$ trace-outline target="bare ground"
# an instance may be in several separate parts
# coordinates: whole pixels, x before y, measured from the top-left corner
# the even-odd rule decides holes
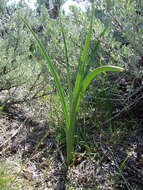
[[[107,136],[96,129],[88,134],[89,146],[87,149],[77,146],[76,150],[81,153],[76,153],[74,163],[67,169],[66,164],[65,147],[60,146],[53,132],[51,125],[48,121],[39,121],[39,117],[37,120],[33,120],[26,112],[17,106],[8,109],[5,113],[1,113],[0,118],[0,154],[1,162],[3,161],[7,163],[8,167],[12,174],[13,185],[9,188],[13,190],[16,189],[23,190],[21,189],[34,190],[68,190],[72,189],[81,190],[136,190],[143,190],[143,130],[139,129],[134,133],[126,134],[122,135],[122,131],[121,131],[119,140],[112,144],[108,140]],[[142,124],[140,122],[140,129]]]

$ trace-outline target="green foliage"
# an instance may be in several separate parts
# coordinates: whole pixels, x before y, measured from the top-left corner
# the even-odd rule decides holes
[[[26,102],[30,103],[31,109],[36,110],[36,105],[40,106],[41,113],[42,111],[50,117],[54,115],[53,121],[57,117],[63,125],[64,121],[61,107],[56,108],[60,101],[59,99],[61,96],[67,126],[70,126],[70,116],[76,119],[75,113],[79,112],[80,116],[84,117],[90,113],[90,109],[95,110],[93,114],[97,116],[93,120],[107,119],[112,116],[112,112],[115,111],[114,105],[118,108],[126,106],[127,102],[122,103],[124,99],[133,92],[134,88],[133,83],[134,79],[141,79],[142,75],[142,48],[143,34],[142,36],[143,20],[142,5],[141,1],[129,1],[105,0],[104,2],[100,1],[96,1],[95,8],[95,16],[93,20],[92,27],[88,28],[90,11],[84,12],[76,8],[72,7],[70,15],[62,15],[56,19],[52,18],[46,7],[42,5],[40,14],[35,10],[31,11],[25,4],[22,8],[10,8],[9,13],[5,11],[1,16],[0,35],[0,56],[1,60],[0,69],[0,99],[2,103],[1,110],[3,109],[3,105],[8,105]],[[38,45],[28,32],[25,26],[18,17],[18,14],[22,15],[24,19],[28,19],[28,22],[34,32],[39,38],[43,48],[43,53],[46,49],[45,56],[50,64],[50,68],[46,65],[45,60]],[[124,67],[128,73],[108,73],[108,75],[104,72],[96,77],[96,83],[93,79],[98,71],[104,71],[101,69],[114,69],[114,67],[109,67],[109,65]],[[51,92],[55,87],[54,78],[57,82],[60,96],[54,91],[54,97]],[[122,84],[121,76],[123,78],[125,89],[125,93],[119,90]],[[84,93],[90,82],[91,84],[85,97]],[[83,104],[80,111],[80,101],[83,97]],[[36,103],[32,104],[34,99],[38,99]],[[91,37],[91,29],[93,29],[93,33]],[[52,76],[51,69],[54,74]],[[39,116],[39,112],[35,113]]]
[[[26,7],[24,8],[20,8],[16,10],[10,9],[11,13],[6,13],[1,17],[2,23],[0,27],[0,49],[1,47],[0,56],[1,60],[0,69],[0,90],[1,94],[0,98],[4,105],[9,105],[13,104],[22,103],[28,101],[28,102],[36,98],[40,97],[49,93],[48,89],[48,84],[43,79],[45,77],[44,72],[44,66],[39,67],[39,57],[40,59],[38,48],[33,40],[29,38],[29,34],[25,30],[23,24],[17,16],[17,14],[25,9],[25,17],[29,17],[31,18],[35,16],[35,12],[31,13],[31,9]],[[37,28],[39,28],[37,21],[33,19],[33,27],[37,24]],[[41,64],[44,60],[40,60]],[[18,31],[22,31],[21,33]]]
[[[104,43],[105,48],[111,47],[110,51],[111,53],[113,48],[114,50],[114,55],[117,51],[120,56],[119,61],[125,62],[125,58],[129,53],[125,52],[125,48],[126,49],[128,45],[129,50],[130,48],[130,54],[132,54],[129,59],[129,56],[128,58],[130,63],[125,65],[130,67],[135,64],[133,60],[131,62],[131,57],[136,56],[142,56],[142,47],[143,49],[142,43],[143,39],[142,38],[142,24],[141,24],[143,20],[142,13],[142,3],[139,2],[141,1],[129,1],[131,0],[126,1],[106,0],[104,5],[105,5],[103,8],[103,3],[98,1],[98,5],[96,13],[96,17],[98,21],[99,21],[105,25],[108,23],[109,27],[110,26],[109,30],[107,34],[107,40],[105,37],[106,46]],[[109,38],[111,38],[111,42],[110,43]],[[105,49],[104,47],[104,51],[106,51]]]
[[[66,123],[66,129],[65,127],[66,135],[67,156],[67,161],[68,165],[70,164],[73,157],[74,149],[75,128],[76,124],[76,119],[79,109],[80,101],[87,88],[90,83],[96,76],[98,74],[102,72],[109,71],[122,71],[123,69],[118,67],[112,66],[103,66],[96,69],[85,76],[86,66],[85,66],[88,54],[91,37],[92,33],[92,29],[94,14],[94,9],[93,9],[90,23],[88,35],[85,44],[82,56],[81,55],[81,60],[78,67],[78,70],[74,87],[72,95],[71,76],[69,64],[69,62],[66,41],[63,27],[61,27],[63,36],[64,44],[66,59],[66,64],[67,76],[69,95],[69,109],[66,101],[64,91],[63,89],[57,73],[53,65],[49,56],[46,51],[46,50],[35,33],[34,33],[32,29],[23,17],[19,16],[30,31],[37,42],[47,62],[51,72],[52,73],[56,83],[59,95],[61,99],[62,106],[65,117]]]
[[[0,0],[0,14],[3,14],[5,12],[6,8],[6,0]]]
[[[0,165],[0,189],[3,190],[8,190],[10,186],[10,183],[12,178],[9,172],[8,173],[7,165],[6,167],[5,163],[1,162]]]
[[[97,0],[96,5],[95,20],[95,24],[96,28],[100,31],[103,27],[108,26],[108,28],[104,36],[105,37],[100,38],[98,32],[99,31],[95,32],[94,37],[91,41],[91,51],[93,51],[97,43],[98,39],[100,39],[100,44],[95,56],[94,55],[94,60],[96,60],[96,65],[92,61],[92,68],[95,68],[99,63],[101,59],[104,66],[107,63],[113,65],[121,66],[127,69],[126,75],[121,73],[117,75],[113,73],[103,76],[105,81],[104,86],[109,97],[103,97],[104,92],[104,88],[97,88],[102,86],[102,83],[100,79],[97,80],[96,87],[92,83],[92,87],[88,93],[88,97],[86,97],[86,101],[91,100],[95,106],[102,107],[105,105],[105,111],[106,109],[106,102],[110,102],[112,106],[111,107],[111,111],[110,118],[112,114],[116,110],[124,109],[124,107],[132,105],[136,105],[134,98],[127,101],[124,100],[129,96],[134,93],[136,94],[136,90],[141,87],[142,75],[142,50],[143,46],[142,41],[142,27],[140,23],[143,19],[142,14],[142,3],[139,1],[106,1],[102,2]],[[133,81],[139,81],[135,85]],[[121,91],[122,86],[125,90]],[[122,104],[123,101],[127,103]],[[118,76],[121,80],[118,80]],[[116,80],[118,82],[112,82]],[[103,112],[101,115],[102,119]],[[141,91],[140,96],[141,98]]]
[[[48,11],[50,18],[56,19],[59,15],[60,9],[62,5],[63,3],[64,5],[65,0],[37,0],[37,7],[36,5],[37,9],[37,11],[40,15],[41,14],[43,7],[47,7],[46,8]]]

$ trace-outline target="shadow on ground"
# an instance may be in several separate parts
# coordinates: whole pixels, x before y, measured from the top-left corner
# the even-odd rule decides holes
[[[88,139],[92,145],[92,152],[89,153],[84,147],[82,153],[77,155],[77,162],[67,170],[65,162],[65,149],[60,148],[51,129],[50,124],[46,121],[38,121],[26,116],[25,112],[21,109],[17,107],[11,107],[6,111],[4,115],[0,117],[1,121],[5,125],[6,137],[1,131],[1,142],[0,146],[1,156],[4,157],[16,159],[17,157],[21,159],[22,165],[25,165],[22,175],[29,180],[28,172],[31,173],[32,179],[34,182],[34,188],[38,190],[48,189],[59,190],[69,189],[73,187],[75,189],[94,189],[109,190],[113,189],[126,190],[133,189],[142,190],[143,184],[143,130],[139,130],[136,134],[131,134],[129,138],[120,138],[119,142],[113,145],[108,143],[108,139],[96,129],[91,134],[89,133]]]

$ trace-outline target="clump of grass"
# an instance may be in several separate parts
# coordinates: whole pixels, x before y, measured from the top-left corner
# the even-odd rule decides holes
[[[80,103],[83,96],[86,91],[86,90],[91,82],[96,76],[102,72],[111,71],[120,71],[124,70],[122,68],[108,65],[106,66],[101,66],[97,68],[90,72],[89,73],[92,63],[93,58],[92,60],[93,55],[91,55],[91,58],[87,61],[89,47],[92,34],[92,29],[94,17],[95,10],[93,5],[93,9],[90,22],[89,29],[87,37],[82,55],[78,65],[78,69],[74,86],[72,86],[71,75],[67,46],[66,41],[66,37],[65,35],[63,26],[61,20],[61,28],[64,44],[66,60],[67,81],[68,85],[68,101],[66,101],[66,97],[61,83],[58,75],[46,50],[36,34],[34,32],[27,22],[24,18],[20,16],[20,17],[30,31],[37,42],[43,54],[44,55],[50,70],[55,80],[63,110],[66,124],[66,127],[64,128],[66,136],[67,161],[68,166],[69,165],[73,159],[74,151],[75,135],[76,121],[79,110]],[[101,35],[105,35],[104,34],[107,28],[105,28]],[[93,53],[94,55],[98,47],[96,47]]]
[[[10,189],[11,184],[12,176],[8,170],[7,165],[3,162],[1,160],[0,165],[0,190],[6,190]]]

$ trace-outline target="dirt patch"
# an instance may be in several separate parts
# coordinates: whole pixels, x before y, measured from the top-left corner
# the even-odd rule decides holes
[[[82,152],[75,155],[75,161],[67,171],[66,162],[65,149],[60,146],[57,141],[53,132],[53,130],[48,121],[41,121],[30,118],[26,112],[18,107],[12,107],[0,116],[0,155],[1,159],[6,161],[11,169],[12,173],[15,177],[14,184],[18,184],[18,189],[41,190],[56,190],[73,189],[80,190],[84,189],[119,190],[129,190],[135,189],[142,190],[143,186],[143,131],[141,130],[135,134],[131,134],[130,138],[126,138],[113,145],[109,144],[107,138],[102,134],[96,130],[90,134],[90,145],[92,145],[91,151],[87,151],[84,147],[82,151],[80,151],[77,146],[77,152]],[[16,186],[11,188],[13,190]]]

